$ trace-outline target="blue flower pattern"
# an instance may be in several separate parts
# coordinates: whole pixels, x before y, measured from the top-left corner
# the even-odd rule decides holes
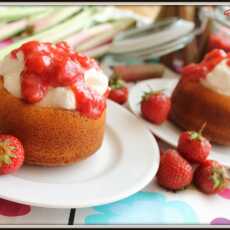
[[[89,215],[85,218],[85,223],[88,224],[170,224],[197,224],[198,220],[196,214],[190,205],[185,202],[181,201],[167,201],[165,195],[161,193],[155,192],[139,192],[125,199],[110,204],[99,206],[93,208],[97,213]]]

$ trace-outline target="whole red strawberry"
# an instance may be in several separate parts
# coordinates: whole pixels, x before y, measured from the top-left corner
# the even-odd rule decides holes
[[[109,82],[110,90],[111,88],[108,98],[120,104],[124,104],[127,101],[128,97],[128,89],[125,85],[125,84],[118,76],[113,76]]]
[[[212,147],[210,143],[206,138],[202,136],[202,129],[198,132],[190,131],[182,132],[179,138],[178,145],[178,147],[177,148],[181,155],[190,162],[193,163],[201,163],[206,160],[210,152]]]
[[[22,165],[24,161],[24,149],[21,143],[16,137],[9,135],[0,134],[0,174],[6,174],[14,172],[19,169]]]
[[[152,91],[145,93],[143,97],[142,96],[141,106],[141,110],[143,117],[149,121],[154,123],[156,124],[160,124],[164,122],[168,117],[171,107],[171,101],[169,97],[163,93],[162,89],[161,91],[155,91],[157,92]]]
[[[159,185],[167,189],[172,190],[179,190],[184,188],[191,184],[193,176],[192,166],[184,159],[179,155],[177,151],[170,149],[163,154],[161,156],[160,164],[159,169],[157,175],[157,181]]]
[[[228,180],[225,174],[224,167],[217,162],[213,160],[208,160],[204,162],[195,170],[194,175],[194,183],[197,188],[201,191],[207,194],[212,194],[217,193],[221,191],[227,186],[228,182]]]

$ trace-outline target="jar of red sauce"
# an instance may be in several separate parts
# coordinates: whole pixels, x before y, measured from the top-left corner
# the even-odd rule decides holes
[[[230,52],[230,6],[218,6],[213,14],[212,18],[212,22],[211,29],[208,41],[208,48],[207,46],[208,51],[209,51],[216,48],[225,50],[226,52]]]

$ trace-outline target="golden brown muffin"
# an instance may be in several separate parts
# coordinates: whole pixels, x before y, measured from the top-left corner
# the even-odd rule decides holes
[[[25,163],[28,164],[46,166],[58,166],[80,161],[88,157],[97,151],[100,147],[103,140],[105,121],[105,110],[99,119],[91,119],[81,115],[76,111],[71,111],[62,109],[50,108],[46,108],[28,104],[24,102],[24,101],[13,96],[4,89],[2,79],[0,79],[0,129],[2,133],[7,133],[15,136],[21,140],[24,146],[25,152]]]
[[[179,81],[179,82],[174,90],[172,97],[172,108],[170,116],[171,120],[177,124],[177,125],[186,130],[199,130],[204,123],[207,122],[207,124],[203,132],[204,136],[206,136],[211,141],[220,144],[226,145],[230,145],[230,97],[218,93],[205,87],[198,81]]]

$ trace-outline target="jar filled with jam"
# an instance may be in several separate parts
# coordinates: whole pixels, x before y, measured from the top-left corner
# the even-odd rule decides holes
[[[226,51],[226,52],[230,52],[230,6],[217,6],[215,10],[211,18],[212,18],[212,23],[208,41],[208,48],[207,46],[208,51],[212,50],[213,49],[222,49]]]

